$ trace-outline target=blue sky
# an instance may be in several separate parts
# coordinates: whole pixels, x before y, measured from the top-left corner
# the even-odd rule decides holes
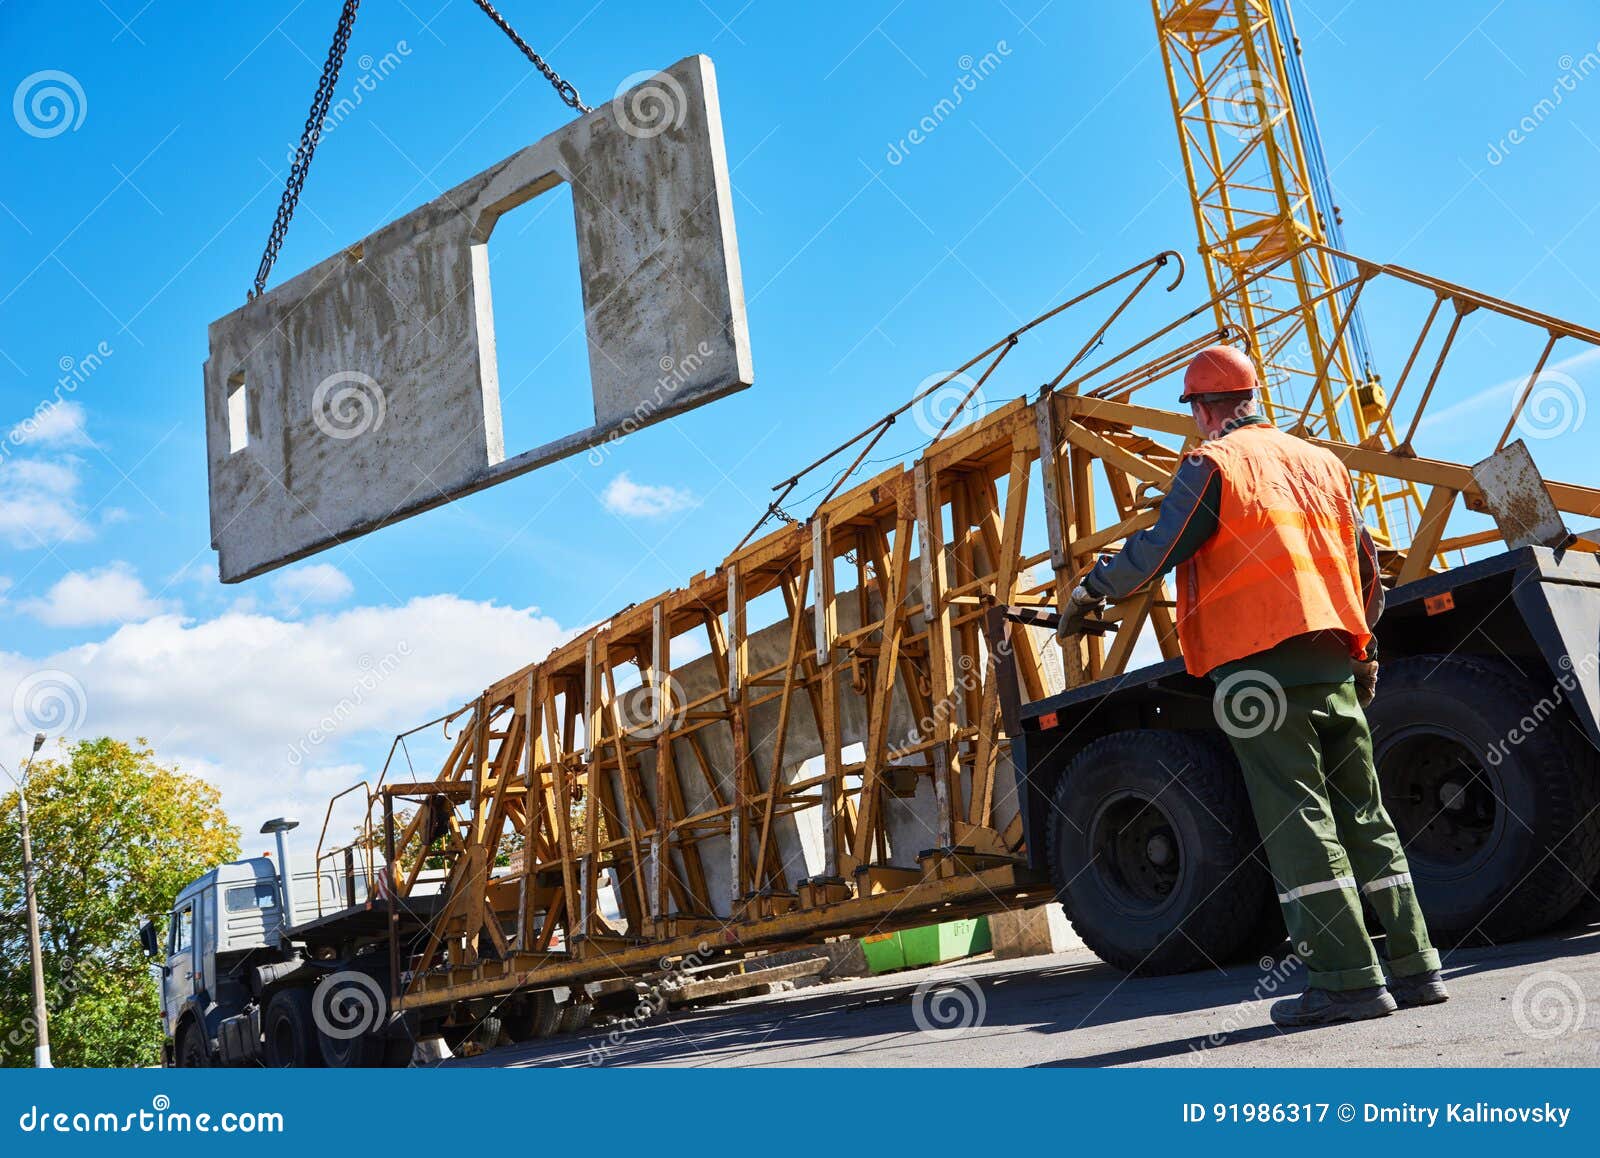
[[[278,807],[320,813],[320,799],[381,760],[391,732],[454,704],[572,630],[715,565],[761,513],[772,484],[1016,325],[1076,291],[1166,247],[1192,254],[1196,242],[1148,6],[1029,0],[792,6],[759,1],[504,3],[506,16],[594,105],[610,99],[623,77],[705,51],[718,70],[757,380],[754,389],[632,437],[599,467],[578,457],[244,585],[219,585],[209,541],[200,379],[208,323],[244,301],[338,11],[333,1],[215,6],[166,0],[0,3],[0,53],[8,92],[45,69],[67,73],[81,93],[72,129],[45,136],[0,118],[0,428],[8,429],[73,380],[53,427],[0,462],[0,680],[7,694],[41,672],[68,672],[84,690],[76,731],[136,734],[224,785],[230,807],[250,827]],[[1298,26],[1350,247],[1584,322],[1600,319],[1588,256],[1600,251],[1600,76],[1582,75],[1551,112],[1533,110],[1600,45],[1600,12],[1576,0],[1532,5],[1296,0]],[[379,72],[323,142],[273,280],[280,281],[562,124],[568,110],[469,0],[396,0],[362,7],[340,92]],[[508,450],[526,449],[578,425],[587,377],[569,211],[553,196],[527,205],[491,243]],[[1442,381],[1438,404],[1461,406],[1418,438],[1422,453],[1472,460],[1492,448],[1508,403],[1483,391],[1520,366],[1506,351],[1483,353],[1478,377]],[[1547,475],[1589,482],[1588,434],[1578,431],[1535,448]],[[906,136],[971,66],[991,52],[999,62],[920,145]],[[1061,348],[1046,344],[987,395],[999,401],[1032,389]],[[1368,317],[1392,378],[1406,326],[1379,313]],[[0,717],[8,766],[24,728]],[[325,739],[303,744],[318,717],[338,711]],[[1194,266],[1181,305],[1204,298]]]

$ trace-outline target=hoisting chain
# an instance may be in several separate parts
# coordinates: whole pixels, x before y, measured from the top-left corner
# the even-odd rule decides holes
[[[530,47],[488,0],[474,0],[478,7],[510,38],[513,43],[544,76],[554,88],[559,98],[570,107],[583,113],[592,112],[591,108],[583,103],[576,87],[556,73],[539,54]]]
[[[360,0],[344,0],[340,16],[289,175],[249,298],[253,299],[263,292],[293,216],[330,107],[348,45]],[[576,87],[556,73],[541,56],[530,47],[488,0],[475,0],[477,5],[510,39],[551,84],[559,98],[568,106],[585,114],[592,111],[582,100]]]
[[[249,298],[253,299],[263,291],[291,221],[315,151],[338,78],[360,0],[344,0],[339,20],[308,115],[303,132]]]

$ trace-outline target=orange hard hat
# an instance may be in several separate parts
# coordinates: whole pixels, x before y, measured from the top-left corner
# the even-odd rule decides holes
[[[1256,370],[1251,359],[1244,351],[1230,345],[1214,345],[1200,352],[1189,364],[1184,377],[1184,390],[1179,399],[1179,403],[1187,403],[1195,396],[1218,394],[1243,394],[1253,392],[1257,386]]]

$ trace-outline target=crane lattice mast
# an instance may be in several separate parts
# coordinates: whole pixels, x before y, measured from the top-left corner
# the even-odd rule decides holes
[[[1388,449],[1397,442],[1358,306],[1362,280],[1352,264],[1331,251],[1345,249],[1287,0],[1151,0],[1199,238],[1199,249],[1219,323],[1246,333],[1261,374],[1263,400],[1268,416],[1280,426],[1333,440]],[[1387,490],[1377,475],[1357,476],[1357,494],[1375,536],[1387,547],[1401,547],[1411,538],[1422,503],[1414,483]]]

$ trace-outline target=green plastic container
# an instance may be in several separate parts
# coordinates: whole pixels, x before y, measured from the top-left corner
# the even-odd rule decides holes
[[[904,951],[899,932],[888,934],[876,934],[861,938],[861,946],[869,969],[874,975],[906,968],[906,963]]]
[[[986,916],[973,919],[965,919],[887,934],[876,934],[862,939],[861,944],[869,969],[875,974],[907,968],[928,966],[985,952],[991,947],[991,936]]]

